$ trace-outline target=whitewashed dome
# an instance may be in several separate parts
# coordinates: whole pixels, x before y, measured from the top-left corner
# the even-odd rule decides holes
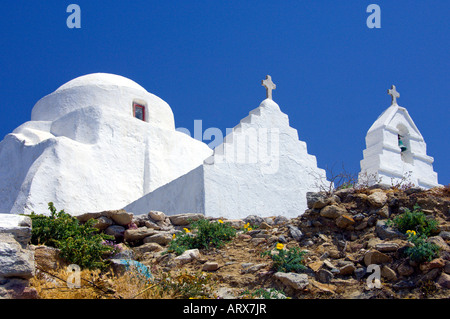
[[[54,121],[68,114],[82,109],[95,107],[100,108],[102,112],[114,112],[114,114],[129,117],[134,117],[134,104],[138,104],[145,107],[146,117],[145,122],[153,124],[166,129],[175,129],[173,112],[168,104],[160,98],[144,89],[142,86],[131,80],[122,76],[104,73],[95,73],[78,77],[68,82],[61,86],[54,92],[39,100],[33,108],[31,118],[32,121]]]
[[[77,87],[88,86],[109,86],[126,87],[144,91],[147,92],[144,88],[135,82],[129,79],[119,75],[104,73],[95,73],[78,77],[66,83],[58,88],[56,92]]]

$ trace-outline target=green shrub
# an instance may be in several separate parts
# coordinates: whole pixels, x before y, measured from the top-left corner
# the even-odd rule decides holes
[[[50,216],[36,214],[33,212],[29,216],[32,220],[32,232],[31,243],[37,245],[41,244],[55,247],[60,249],[60,256],[70,263],[76,264],[82,268],[94,269],[106,267],[106,263],[102,257],[110,253],[114,250],[110,245],[105,245],[103,241],[115,239],[113,237],[103,234],[99,234],[97,229],[93,227],[95,220],[89,220],[84,224],[80,224],[78,220],[62,210],[58,212],[52,203],[49,203]]]
[[[236,235],[236,231],[230,224],[221,222],[221,220],[212,222],[206,219],[201,219],[192,223],[191,226],[192,232],[185,229],[186,233],[175,237],[170,243],[167,251],[175,252],[178,255],[189,249],[208,249],[213,247],[218,248],[222,247],[227,242],[231,240]]]
[[[265,256],[269,255],[273,261],[273,269],[279,272],[293,272],[302,271],[307,268],[303,265],[303,257],[307,252],[299,250],[301,248],[296,247],[285,250],[283,244],[278,243],[276,247],[278,251],[274,253],[271,251],[266,251],[260,255]]]
[[[165,273],[167,272],[162,273],[162,277],[155,282],[156,290],[159,291],[160,295],[167,295],[174,299],[186,299],[190,298],[201,299],[213,298],[214,296],[211,291],[211,287],[209,287],[215,283],[211,279],[211,275],[199,272],[191,274],[186,271],[177,274]]]
[[[438,256],[439,248],[435,243],[426,242],[426,236],[424,235],[414,234],[410,233],[408,240],[415,245],[412,247],[407,247],[405,250],[406,255],[412,260],[419,263],[423,262],[430,261]]]
[[[245,290],[242,294],[243,298],[260,299],[291,299],[287,297],[286,298],[285,292],[281,291],[271,288],[266,289],[262,288],[259,288],[251,292],[249,290]]]
[[[409,230],[414,230],[419,234],[427,237],[436,232],[438,223],[437,221],[433,219],[428,217],[421,211],[419,206],[415,204],[413,211],[411,211],[408,209],[402,214],[396,217],[390,221],[390,224],[393,224],[397,229],[403,233],[405,233]]]

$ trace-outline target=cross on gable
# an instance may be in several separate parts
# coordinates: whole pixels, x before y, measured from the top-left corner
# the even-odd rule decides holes
[[[273,83],[270,75],[267,75],[265,80],[262,80],[262,87],[263,85],[266,89],[266,96],[268,99],[272,99],[272,90],[274,90],[276,89],[276,85]]]
[[[392,99],[392,105],[397,104],[397,98],[401,97],[400,96],[399,91],[398,93],[394,84],[393,86],[392,84],[391,89],[388,90],[388,94],[391,95]]]

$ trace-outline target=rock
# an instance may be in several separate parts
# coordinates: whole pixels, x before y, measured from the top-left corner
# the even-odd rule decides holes
[[[387,196],[384,192],[380,191],[377,191],[368,196],[368,198],[367,198],[370,204],[371,205],[375,207],[381,207],[385,205],[387,201]]]
[[[9,278],[1,281],[0,288],[0,299],[39,299],[39,296],[35,288],[29,287],[29,281],[24,279],[18,278]]]
[[[324,292],[335,294],[337,287],[334,285],[330,284],[326,284],[318,282],[312,279],[310,280],[310,284],[314,287],[319,289],[319,291]]]
[[[163,250],[163,247],[160,245],[156,243],[146,243],[144,244],[133,248],[133,250],[134,252],[142,255],[148,252],[158,252]]]
[[[169,218],[172,224],[176,226],[185,226],[190,224],[195,221],[197,221],[204,218],[204,214],[199,214],[191,213],[193,214],[187,213],[185,214],[181,214],[169,216]]]
[[[426,242],[432,243],[436,245],[440,248],[440,251],[450,252],[450,247],[441,236],[432,236],[427,239]]]
[[[445,265],[443,271],[448,274],[450,274],[450,261],[447,260],[445,263]]]
[[[438,286],[439,285],[443,288],[450,289],[450,275],[443,272],[438,278],[436,282],[437,282]]]
[[[306,196],[307,200],[307,204],[308,208],[313,209],[320,209],[324,207],[328,204],[328,197],[326,193],[324,192],[307,192]]]
[[[316,272],[323,266],[324,262],[320,260],[318,261],[316,261],[308,264],[308,267],[312,269],[315,273]]]
[[[320,216],[328,218],[335,219],[342,215],[347,213],[347,211],[346,209],[336,205],[330,205],[321,209],[320,214]]]
[[[25,248],[30,241],[31,237],[31,232],[32,222],[30,217],[21,215],[7,214],[0,214],[0,234],[11,234],[15,240]]]
[[[281,225],[288,222],[290,220],[287,217],[283,216],[276,216],[273,221],[274,225]]]
[[[404,262],[398,266],[397,271],[399,275],[404,276],[409,276],[413,274],[414,272],[414,268],[406,262]]]
[[[59,266],[60,268],[68,265],[63,259],[59,257],[60,250],[56,248],[43,245],[34,246],[34,256],[36,265],[45,270],[57,270]]]
[[[159,232],[144,238],[143,242],[146,243],[156,243],[163,246],[168,244],[173,239],[173,235],[171,233],[167,232]]]
[[[148,214],[149,217],[155,221],[164,221],[166,217],[166,216],[163,212],[155,211],[150,211]]]
[[[376,250],[370,250],[364,254],[364,262],[366,266],[368,266],[372,264],[380,264],[392,262],[392,258],[389,256]]]
[[[105,230],[108,227],[114,224],[113,220],[105,216],[101,216],[96,219],[96,223],[92,226],[94,227],[101,231]]]
[[[129,213],[122,209],[120,210],[115,210],[102,212],[102,215],[110,218],[118,225],[122,226],[126,226],[131,223],[133,218],[133,214]]]
[[[389,207],[387,206],[383,206],[383,207],[377,210],[376,211],[376,212],[380,217],[385,218],[389,218],[390,215],[389,211]]]
[[[435,269],[432,269],[420,277],[419,282],[423,282],[432,281],[436,279],[439,275],[441,272],[441,270],[437,268],[433,268]]]
[[[441,231],[439,234],[439,236],[443,238],[446,241],[450,241],[450,231]]]
[[[354,273],[356,269],[352,262],[351,264],[347,264],[339,268],[339,274],[342,275],[350,275]]]
[[[436,258],[429,262],[422,263],[419,267],[422,272],[427,272],[435,268],[443,268],[445,265],[445,260],[441,258]]]
[[[189,249],[191,250],[187,250],[180,255],[175,258],[174,257],[175,262],[181,264],[181,265],[189,262],[193,260],[200,259],[201,255],[199,250],[197,249]]]
[[[136,229],[127,229],[124,233],[124,240],[127,242],[134,242],[142,240],[146,237],[150,236],[155,234],[156,232],[154,229],[145,227],[140,227]]]
[[[256,215],[250,215],[245,218],[242,220],[246,223],[248,223],[252,226],[257,226],[259,227],[261,223],[263,223],[265,221],[264,218],[261,217]]]
[[[125,231],[125,227],[118,225],[112,225],[105,229],[104,233],[108,235],[114,236],[116,241],[120,242],[123,241]]]
[[[30,249],[24,249],[21,244],[19,244],[12,235],[1,233],[0,236],[0,278],[3,277],[7,278],[12,277],[17,277],[27,279],[29,279],[34,276],[35,267],[34,258],[34,251]]]
[[[84,213],[80,215],[76,216],[77,220],[82,223],[84,223],[91,219],[97,219],[103,216],[101,212],[87,212],[89,213]],[[106,217],[105,215],[104,217]]]
[[[154,276],[151,273],[150,269],[145,265],[135,260],[123,259],[111,259],[110,262],[111,262],[111,266],[114,272],[118,275],[122,275],[126,272],[128,271],[132,271],[144,276],[146,279],[150,279]]]
[[[399,249],[399,245],[397,243],[389,242],[382,242],[384,243],[380,243],[376,244],[374,248],[379,251],[382,252],[394,252],[398,250]]]
[[[259,229],[264,229],[269,230],[267,229],[272,229],[273,227],[266,222],[262,222],[259,227],[261,228]]]
[[[361,280],[366,274],[367,273],[366,268],[361,267],[356,269],[355,269],[354,273],[357,280]]]
[[[383,265],[383,266],[381,269],[381,276],[387,280],[390,281],[396,281],[397,279],[397,277],[396,272],[389,267],[385,265]]]
[[[294,239],[299,242],[303,237],[303,232],[302,234],[301,230],[294,226],[290,225],[288,225],[289,229],[290,236]]]
[[[215,271],[219,269],[219,264],[216,262],[207,262],[203,265],[202,270],[203,271]]]
[[[350,216],[345,214],[340,216],[336,219],[336,224],[339,228],[343,228],[343,229],[348,227],[349,226],[353,225],[355,222],[353,218]]]
[[[355,230],[359,231],[364,229],[367,228],[368,224],[367,221],[362,221],[360,224],[355,227]]]
[[[292,273],[276,272],[273,277],[285,285],[294,289],[295,290],[302,290],[306,288],[309,284],[308,275],[304,274]]]
[[[328,270],[321,268],[317,273],[317,280],[322,283],[326,283],[326,284],[330,282],[333,277],[334,277],[332,272]]]
[[[401,280],[391,286],[396,290],[401,290],[405,289],[409,290],[414,288],[416,287],[416,283],[414,281],[410,280]]]
[[[386,226],[386,221],[382,220],[378,220],[376,224],[376,230],[375,228],[376,233],[379,238],[384,240],[389,239],[394,239],[398,238],[402,239],[406,239],[406,235],[391,227],[387,225]]]

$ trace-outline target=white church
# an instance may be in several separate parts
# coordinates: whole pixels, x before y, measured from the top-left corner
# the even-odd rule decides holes
[[[298,217],[306,210],[306,192],[321,190],[323,185],[329,185],[325,171],[317,167],[316,157],[308,154],[305,142],[299,140],[297,129],[290,127],[288,117],[272,99],[274,84],[269,75],[262,83],[267,92],[267,97],[225,137],[224,142],[213,150],[204,143],[176,130],[173,112],[168,104],[133,81],[117,75],[97,73],[79,77],[63,85],[37,102],[32,110],[31,121],[22,124],[0,142],[0,213],[48,213],[47,206],[49,201],[72,215],[123,208],[135,214],[145,214],[152,210],[162,211],[169,215],[183,213],[201,213],[211,217],[242,218],[249,215]],[[426,147],[422,137],[405,109],[393,102],[392,106],[381,115],[368,132],[366,139],[367,146],[361,166],[362,171],[388,178],[398,177],[410,170],[418,186],[429,188],[437,185],[437,176],[432,167],[433,159],[426,155]]]

